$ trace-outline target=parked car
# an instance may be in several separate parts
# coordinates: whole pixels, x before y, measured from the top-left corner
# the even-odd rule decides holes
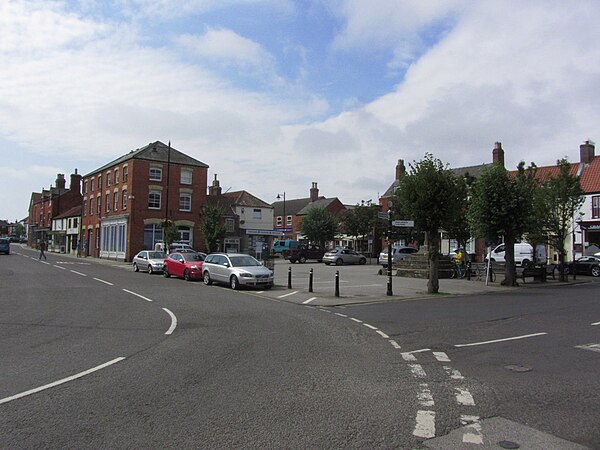
[[[232,253],[214,253],[207,256],[203,264],[203,280],[206,285],[210,285],[214,282],[229,285],[232,289],[236,290],[243,286],[258,287],[269,289],[273,286],[273,272],[264,266],[252,256],[246,254]]]
[[[175,242],[170,244],[168,249],[168,253],[185,251],[192,252],[196,252],[188,243],[182,242]],[[155,243],[154,251],[160,251],[165,252],[165,244],[162,242]]]
[[[181,277],[188,281],[202,278],[202,270],[204,257],[200,253],[194,252],[172,252],[164,259],[163,276],[167,278],[171,276]]]
[[[353,250],[345,248],[341,248],[337,248],[331,249],[326,252],[323,257],[323,262],[327,265],[333,264],[337,265],[352,264],[359,264],[361,265],[366,264],[367,261],[365,256]]]
[[[138,253],[133,259],[132,265],[135,272],[138,272],[139,270],[146,271],[150,274],[164,271],[163,270],[164,262],[166,256],[165,252],[144,250]]]
[[[297,248],[300,246],[300,242],[296,240],[291,240],[287,239],[289,240],[275,240],[271,248],[274,253],[282,253],[283,251]]]
[[[326,251],[322,247],[316,244],[302,244],[297,248],[292,248],[288,250],[284,250],[282,253],[283,257],[293,263],[297,261],[300,263],[305,263],[308,259],[316,260],[321,263],[325,252]]]
[[[10,240],[7,238],[0,238],[0,253],[10,254]]]
[[[396,245],[392,247],[392,264],[401,260],[403,260],[408,256],[417,252],[418,250],[416,247],[400,245]],[[384,266],[382,267],[387,267],[388,261],[388,248],[384,248],[380,253],[378,259],[378,264]]]
[[[576,274],[591,275],[595,277],[600,277],[600,257],[592,256],[585,256],[576,260],[574,264]]]

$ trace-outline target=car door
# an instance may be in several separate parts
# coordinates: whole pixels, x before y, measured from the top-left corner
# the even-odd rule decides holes
[[[179,277],[183,276],[183,270],[184,266],[183,261],[183,257],[177,253],[173,253],[168,256],[169,262],[168,271],[171,275]]]
[[[138,265],[139,269],[144,271],[148,269],[148,252],[146,251],[142,251],[144,252],[140,252]]]
[[[229,263],[228,259],[223,255],[217,255],[215,259],[214,274],[215,272],[215,280],[222,283],[228,283],[228,269],[224,264]]]

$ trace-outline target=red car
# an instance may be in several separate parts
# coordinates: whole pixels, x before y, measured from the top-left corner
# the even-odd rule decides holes
[[[163,276],[168,278],[172,275],[177,277],[181,277],[188,281],[195,279],[202,279],[202,267],[204,258],[202,254],[194,252],[174,252],[169,254],[164,261]]]

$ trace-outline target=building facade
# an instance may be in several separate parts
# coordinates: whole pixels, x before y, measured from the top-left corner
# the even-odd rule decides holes
[[[161,142],[157,141],[129,153],[83,176],[82,228],[82,247],[86,256],[129,261],[141,250],[154,248],[155,244],[163,239],[162,224],[167,220],[177,226],[182,241],[199,248],[202,243],[198,224],[200,207],[206,203],[207,165]]]

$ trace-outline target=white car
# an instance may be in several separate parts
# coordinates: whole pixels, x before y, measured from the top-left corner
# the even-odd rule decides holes
[[[273,286],[273,272],[264,266],[252,256],[246,254],[232,253],[216,253],[207,255],[203,263],[202,270],[204,284],[209,285],[214,282],[229,285],[232,289],[236,290],[243,286],[258,287],[269,289]]]
[[[410,246],[398,245],[392,246],[392,264],[398,261],[404,260],[407,256],[415,253],[419,250],[417,248]],[[388,249],[386,245],[379,255],[378,260],[378,264],[384,266],[382,267],[387,267],[388,261]]]
[[[135,272],[138,272],[139,270],[146,271],[151,274],[156,273],[163,272],[164,262],[166,256],[164,252],[157,251],[143,250],[138,253],[133,259],[132,265]]]

